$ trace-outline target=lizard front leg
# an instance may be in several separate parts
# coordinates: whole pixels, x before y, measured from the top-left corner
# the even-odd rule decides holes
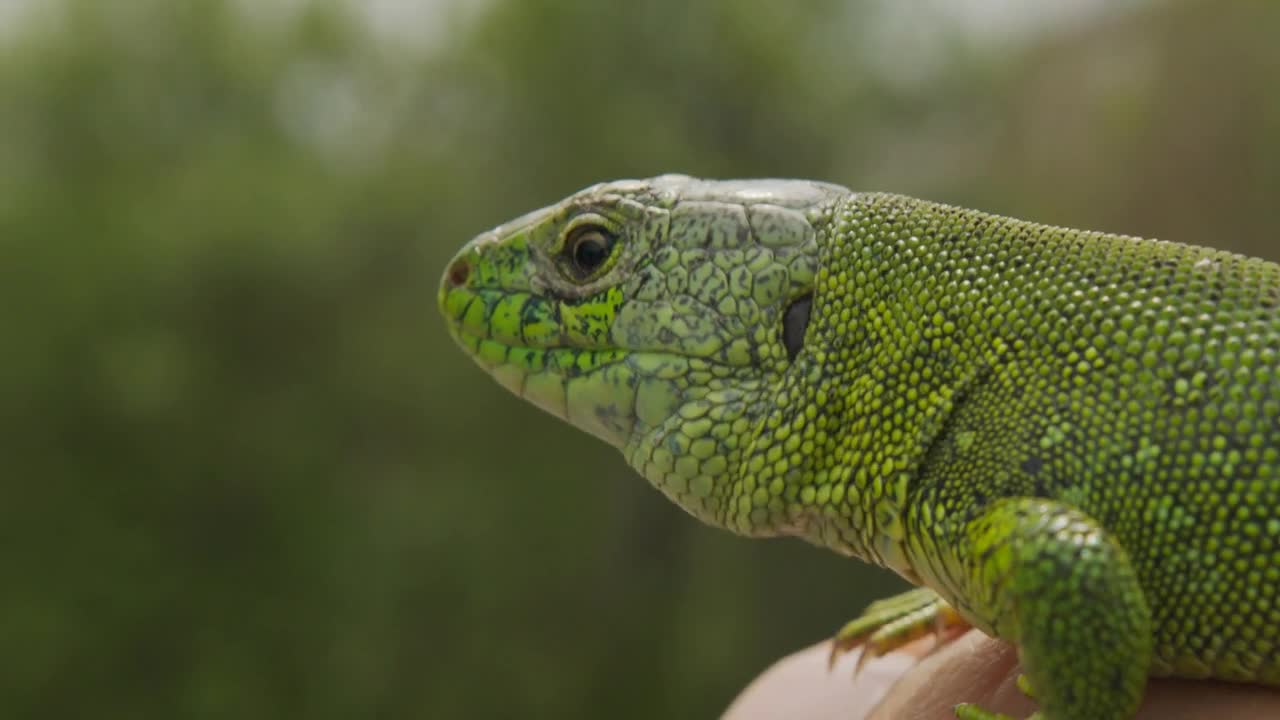
[[[964,528],[961,551],[969,571],[972,606],[1000,636],[1017,644],[1025,675],[1042,710],[1035,716],[1044,720],[1132,720],[1141,699],[1150,667],[1152,652],[1152,623],[1147,602],[1127,554],[1097,522],[1079,510],[1057,501],[1028,498],[1012,498],[998,501]],[[990,720],[1001,717],[968,705],[957,706],[957,716],[965,720]]]

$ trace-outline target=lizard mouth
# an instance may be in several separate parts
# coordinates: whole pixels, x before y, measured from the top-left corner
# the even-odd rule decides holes
[[[611,347],[584,348],[573,345],[554,320],[554,312],[547,301],[537,295],[494,288],[476,288],[453,282],[460,274],[465,279],[465,271],[451,267],[440,289],[439,304],[454,338],[475,361],[491,373],[506,366],[529,373],[548,371],[573,377],[621,360],[627,354],[623,350]]]
[[[550,375],[570,380],[622,361],[627,354],[621,350],[593,350],[565,346],[533,347],[509,344],[469,329],[459,323],[451,323],[450,331],[455,340],[475,362],[492,375],[503,385],[522,397],[528,397],[527,382],[530,376]],[[565,417],[563,412],[555,412],[558,416]]]

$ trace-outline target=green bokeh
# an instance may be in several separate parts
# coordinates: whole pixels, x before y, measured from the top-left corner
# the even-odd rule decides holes
[[[801,176],[949,201],[1051,222],[1200,243],[1277,258],[1275,200],[1280,189],[1280,4],[1152,3],[1050,33],[1028,46],[975,40],[950,28],[897,28],[908,43],[885,42],[894,2],[869,2],[491,0],[433,30],[429,47],[371,34],[355,15],[324,5],[243,15],[216,1],[47,2],[35,18],[5,30],[0,46],[0,484],[0,712],[6,718],[711,717],[768,662],[827,635],[868,600],[901,586],[892,577],[790,541],[748,542],[700,526],[638,480],[614,451],[510,397],[451,347],[433,298],[446,259],[475,232],[598,180],[679,171],[708,176]]]

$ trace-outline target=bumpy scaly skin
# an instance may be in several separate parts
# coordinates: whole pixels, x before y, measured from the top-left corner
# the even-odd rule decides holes
[[[791,535],[888,567],[936,592],[971,624],[1018,644],[1035,696],[1048,720],[1121,720],[1132,717],[1148,674],[1280,683],[1280,265],[1190,246],[1043,226],[897,196],[859,193],[802,180],[713,182],[668,176],[596,186],[472,240],[452,262],[438,298],[458,342],[502,383],[528,400],[621,448],[632,465],[682,507],[709,523],[752,536]],[[573,274],[567,239],[582,224],[600,226],[617,238],[607,263],[587,279]],[[786,310],[810,294],[813,306],[799,353],[791,358],[782,338]]]

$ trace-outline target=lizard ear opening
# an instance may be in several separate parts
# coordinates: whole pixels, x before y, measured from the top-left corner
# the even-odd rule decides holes
[[[790,304],[784,313],[782,339],[790,361],[794,361],[799,352],[803,348],[804,338],[809,320],[812,301],[812,292],[797,299]]]

